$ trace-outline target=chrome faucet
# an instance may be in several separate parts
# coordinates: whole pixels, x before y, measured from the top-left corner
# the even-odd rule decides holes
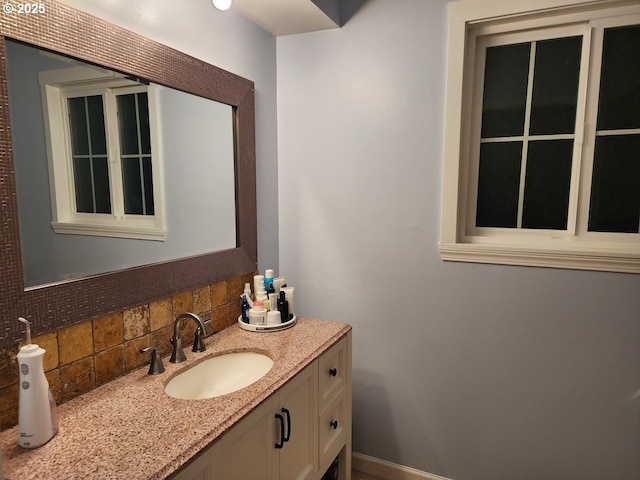
[[[183,351],[182,346],[181,329],[182,323],[180,320],[190,318],[198,323],[198,330],[196,334],[196,342],[194,342],[194,349],[196,348],[195,344],[199,342],[198,349],[200,352],[205,350],[204,344],[201,340],[204,335],[208,335],[208,330],[202,319],[194,313],[187,312],[179,315],[174,322],[174,335],[170,341],[173,347],[172,354],[170,360],[171,363],[180,363],[186,360],[186,357]],[[201,339],[197,339],[199,335]]]

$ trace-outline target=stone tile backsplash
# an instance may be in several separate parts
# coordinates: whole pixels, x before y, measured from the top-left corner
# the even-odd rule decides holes
[[[240,312],[239,298],[245,283],[252,283],[253,273],[200,288],[113,314],[64,328],[54,332],[35,337],[31,340],[46,350],[44,361],[45,374],[58,404],[63,403],[144,365],[148,364],[150,355],[139,353],[140,349],[149,346],[155,346],[161,351],[163,358],[171,352],[169,340],[173,334],[172,327],[174,318],[181,313],[191,311],[201,316],[213,332],[217,332],[235,323]],[[18,423],[18,370],[15,360],[20,344],[0,348],[0,426],[3,430]],[[192,339],[196,328],[195,322],[184,322],[183,337],[187,342]]]

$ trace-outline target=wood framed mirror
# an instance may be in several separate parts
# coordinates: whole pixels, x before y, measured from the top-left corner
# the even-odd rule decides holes
[[[0,307],[4,313],[0,339],[0,346],[12,344],[22,339],[22,328],[16,318],[21,315],[31,321],[33,334],[37,335],[170,296],[205,285],[254,272],[257,267],[257,245],[254,88],[253,82],[83,12],[51,0],[43,2],[45,14],[4,15],[1,24],[0,65],[0,240],[2,247],[0,262]],[[235,183],[236,247],[220,251],[202,254],[33,287],[25,287],[22,259],[10,112],[5,43],[6,39],[18,41],[60,55],[71,57],[130,76],[228,105],[233,108]],[[191,234],[197,235],[198,226],[194,224]]]

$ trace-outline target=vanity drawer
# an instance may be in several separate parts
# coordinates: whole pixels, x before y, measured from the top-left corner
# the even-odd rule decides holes
[[[347,384],[347,342],[345,337],[334,345],[319,358],[319,410],[322,412],[324,408],[328,405],[337,394],[344,389]]]
[[[343,390],[325,410],[319,415],[319,465],[325,465],[331,463],[345,443],[347,428],[347,407],[345,399],[345,391]]]

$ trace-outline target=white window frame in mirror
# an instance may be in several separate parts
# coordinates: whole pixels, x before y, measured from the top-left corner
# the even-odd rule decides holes
[[[164,241],[166,234],[163,201],[162,157],[158,123],[159,111],[157,88],[154,84],[145,85],[123,77],[115,72],[95,67],[73,67],[64,69],[39,72],[43,109],[50,180],[52,211],[52,227],[56,233],[113,237]],[[106,106],[115,103],[115,95],[146,91],[148,99],[154,202],[154,215],[133,215],[124,213],[124,202],[117,122],[114,108],[105,108],[105,116],[110,187],[112,210],[111,214],[77,212],[67,108],[67,98],[72,95],[81,96],[99,94],[104,96]]]
[[[470,200],[476,190],[477,173],[473,174],[472,159],[474,130],[479,130],[473,119],[474,85],[478,83],[475,61],[477,40],[480,36],[525,31],[535,31],[544,28],[561,28],[581,22],[587,25],[585,41],[589,43],[594,20],[603,17],[627,18],[640,14],[640,6],[635,2],[623,0],[525,0],[517,3],[507,0],[494,0],[488,2],[473,0],[460,0],[449,5],[449,17],[447,78],[441,234],[439,247],[443,260],[640,273],[640,234],[602,234],[598,232],[581,232],[580,228],[584,213],[577,205],[585,202],[585,170],[590,161],[582,161],[589,153],[588,139],[576,138],[576,142],[585,143],[582,153],[574,163],[573,180],[581,182],[580,188],[572,191],[572,206],[576,209],[571,213],[570,227],[565,231],[520,232],[509,229],[477,229],[474,222],[475,202]],[[588,127],[577,129],[577,136],[588,136]],[[584,91],[578,94],[587,98],[586,109],[594,105],[588,101],[589,96]]]

